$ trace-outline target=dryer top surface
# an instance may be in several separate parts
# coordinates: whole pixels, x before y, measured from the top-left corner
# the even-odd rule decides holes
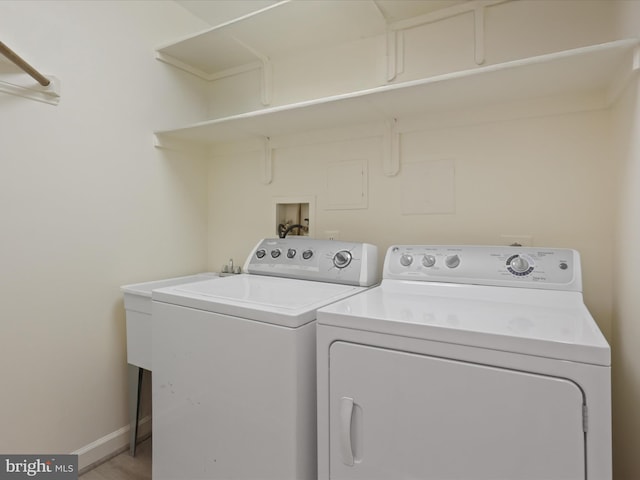
[[[353,329],[524,354],[606,366],[610,366],[610,347],[584,304],[580,291],[558,291],[505,287],[438,283],[385,279],[380,286],[318,310],[318,323]]]

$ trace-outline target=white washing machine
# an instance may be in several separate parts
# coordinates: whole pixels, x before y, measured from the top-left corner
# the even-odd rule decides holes
[[[363,291],[377,281],[377,248],[368,244],[298,238],[261,240],[248,257],[243,274],[157,290],[152,293],[154,322],[152,336],[153,378],[153,480],[187,480],[194,479],[295,480],[316,479],[317,471],[315,319],[317,308]]]
[[[582,300],[580,256],[574,250],[513,247],[449,246],[393,246],[386,253],[382,285],[319,310],[317,331],[318,363],[318,456],[320,480],[332,479],[511,480],[611,480],[611,445],[610,348]]]

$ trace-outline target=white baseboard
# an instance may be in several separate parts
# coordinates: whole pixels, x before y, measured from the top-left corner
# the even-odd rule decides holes
[[[102,463],[117,454],[127,449],[130,443],[129,438],[130,427],[127,425],[71,453],[78,456],[78,470],[81,472],[88,467]],[[139,420],[138,433],[138,439],[143,438],[149,435],[151,431],[151,417],[147,416]]]

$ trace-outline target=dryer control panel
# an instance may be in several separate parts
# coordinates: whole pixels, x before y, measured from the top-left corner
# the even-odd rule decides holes
[[[289,237],[285,238],[264,239],[259,242],[248,257],[244,267],[245,272],[256,274],[364,286],[371,286],[378,282],[378,272],[377,247],[370,244],[354,242]]]
[[[524,247],[440,245],[396,245],[390,247],[385,258],[383,278],[420,281],[518,287],[575,291],[582,291],[580,259],[577,251],[569,249]]]

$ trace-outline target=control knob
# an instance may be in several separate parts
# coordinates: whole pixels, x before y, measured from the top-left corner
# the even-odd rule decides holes
[[[445,263],[448,268],[453,268],[451,269],[458,267],[460,263],[460,257],[456,254],[448,256],[447,256],[445,260]]]
[[[281,255],[282,251],[279,249],[274,249],[273,251],[272,249],[270,253],[272,258],[277,258]]]
[[[333,260],[334,266],[340,269],[347,267],[350,263],[352,259],[352,256],[350,252],[346,250],[343,250],[338,252],[334,255]]]
[[[427,255],[429,254],[423,256],[422,262],[423,266],[428,267],[432,267],[436,264],[436,259],[434,255]]]
[[[287,252],[287,258],[292,259],[295,257],[296,253],[297,253],[295,249],[291,248],[289,248]]]
[[[265,257],[266,253],[266,251],[265,249],[261,249],[256,252],[256,254],[257,258],[261,259]]]
[[[413,257],[409,254],[402,254],[400,258],[400,261],[401,265],[407,267],[411,265],[413,261]]]
[[[509,265],[511,269],[518,273],[522,273],[527,271],[529,268],[529,262],[524,258],[520,256],[515,256],[511,261]]]
[[[311,250],[304,250],[302,254],[303,259],[307,260],[311,258],[313,255],[313,251]]]

